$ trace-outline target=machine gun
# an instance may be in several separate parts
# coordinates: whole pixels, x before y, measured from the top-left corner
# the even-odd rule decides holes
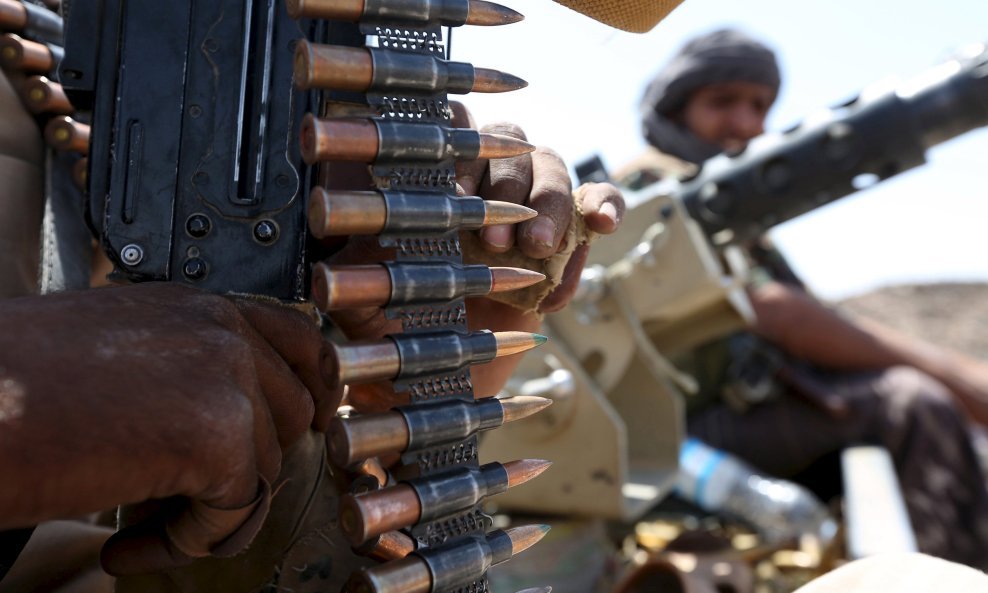
[[[114,264],[116,277],[130,281],[173,281],[220,293],[260,295],[295,304],[314,298],[324,311],[379,306],[405,330],[378,342],[333,344],[340,384],[391,380],[410,405],[388,413],[338,419],[333,441],[342,470],[359,477],[339,519],[361,554],[390,562],[354,575],[351,589],[370,592],[398,590],[414,576],[416,592],[486,591],[486,570],[537,542],[546,531],[539,526],[487,533],[492,523],[479,507],[480,500],[536,476],[544,465],[478,465],[476,434],[544,408],[535,400],[474,402],[469,365],[539,345],[535,334],[468,332],[464,297],[523,286],[543,278],[520,271],[463,265],[457,232],[486,225],[519,222],[535,214],[526,208],[455,195],[455,160],[516,156],[533,149],[525,142],[453,127],[447,93],[509,91],[525,84],[513,76],[448,60],[442,27],[511,24],[522,16],[502,6],[478,0],[248,0],[244,2],[173,2],[76,0],[66,5],[67,36],[59,75],[73,103],[92,113],[89,139],[88,222]],[[393,260],[360,266],[312,266],[325,252],[321,239],[373,234],[396,254]],[[329,162],[358,161],[371,165],[376,191],[342,192],[328,190]],[[382,453],[401,454],[402,473],[413,478],[396,486],[371,458]],[[384,522],[368,516],[383,500],[399,511]]]
[[[740,154],[712,158],[692,180],[659,182],[625,198],[630,206],[621,231],[594,244],[578,293],[568,308],[547,318],[551,357],[535,352],[524,360],[517,389],[527,392],[563,372],[569,376],[566,390],[538,390],[557,401],[537,422],[516,426],[485,436],[485,447],[493,454],[504,455],[533,449],[555,460],[556,472],[530,486],[526,498],[508,493],[498,501],[504,509],[549,513],[561,512],[633,521],[669,492],[682,436],[682,396],[696,387],[691,378],[678,371],[666,358],[745,327],[753,312],[743,288],[749,271],[741,247],[773,226],[856,191],[868,182],[880,181],[923,163],[926,149],[988,123],[988,48],[978,45],[916,79],[890,90],[867,90],[858,97],[783,133],[758,137]]]
[[[867,89],[853,99],[783,133],[758,137],[740,154],[716,157],[704,163],[698,176],[686,182],[674,194],[715,245],[744,244],[766,232],[769,228],[925,163],[925,153],[931,147],[988,124],[988,48],[977,44],[958,57],[892,89]]]

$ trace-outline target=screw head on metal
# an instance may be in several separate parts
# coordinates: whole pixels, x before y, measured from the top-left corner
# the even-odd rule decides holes
[[[277,240],[278,232],[278,227],[273,221],[267,220],[263,220],[256,224],[254,228],[254,238],[259,242],[263,244],[270,244]]]
[[[139,245],[133,244],[127,244],[121,251],[121,258],[124,264],[131,266],[136,266],[143,260],[144,256],[143,250]]]
[[[195,214],[190,217],[187,222],[187,231],[189,235],[195,238],[201,238],[206,236],[211,230],[211,222],[209,218],[202,214]]]
[[[190,258],[183,264],[183,274],[188,280],[195,281],[204,278],[207,272],[207,267],[205,262],[199,258]]]

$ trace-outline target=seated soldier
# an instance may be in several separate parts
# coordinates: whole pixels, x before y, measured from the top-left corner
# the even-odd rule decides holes
[[[781,477],[793,477],[825,457],[853,444],[874,443],[891,451],[921,552],[983,568],[988,560],[988,491],[968,434],[968,420],[988,424],[988,370],[979,362],[868,322],[852,323],[810,296],[778,253],[761,241],[747,250],[755,270],[748,292],[757,318],[750,334],[720,340],[694,350],[687,366],[698,375],[702,392],[689,402],[688,433],[742,458],[762,470]],[[773,51],[743,33],[722,29],[690,41],[650,83],[642,103],[644,134],[652,148],[614,176],[621,185],[638,188],[660,179],[688,174],[696,165],[722,151],[738,151],[762,131],[767,112],[777,96],[781,78]],[[737,345],[760,342],[759,348],[775,349],[784,371],[775,375],[779,397],[741,412],[720,397],[737,391],[727,372],[739,355]]]

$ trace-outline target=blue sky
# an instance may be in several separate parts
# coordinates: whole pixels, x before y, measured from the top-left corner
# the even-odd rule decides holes
[[[525,128],[533,142],[553,147],[572,163],[597,152],[612,169],[636,155],[644,146],[639,133],[637,106],[644,85],[665,60],[693,35],[726,25],[742,28],[779,50],[784,86],[768,121],[769,130],[780,130],[823,107],[853,96],[865,86],[895,77],[905,79],[939,63],[962,45],[988,40],[988,0],[941,0],[935,3],[916,0],[687,0],[652,32],[640,36],[613,30],[546,0],[500,0],[527,15],[525,22],[508,27],[459,29],[453,34],[452,59],[504,70],[528,79],[530,88],[506,95],[472,96],[464,98],[481,124],[497,120],[515,121]],[[777,228],[772,234],[813,289],[826,298],[841,298],[887,284],[950,280],[988,280],[988,132],[980,129],[932,150],[925,166]]]

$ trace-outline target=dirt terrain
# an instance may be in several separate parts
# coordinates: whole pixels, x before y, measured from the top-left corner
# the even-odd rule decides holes
[[[887,287],[837,303],[839,309],[851,316],[864,316],[938,344],[966,352],[981,359],[988,360],[988,283],[941,283],[921,285],[901,285]]]

